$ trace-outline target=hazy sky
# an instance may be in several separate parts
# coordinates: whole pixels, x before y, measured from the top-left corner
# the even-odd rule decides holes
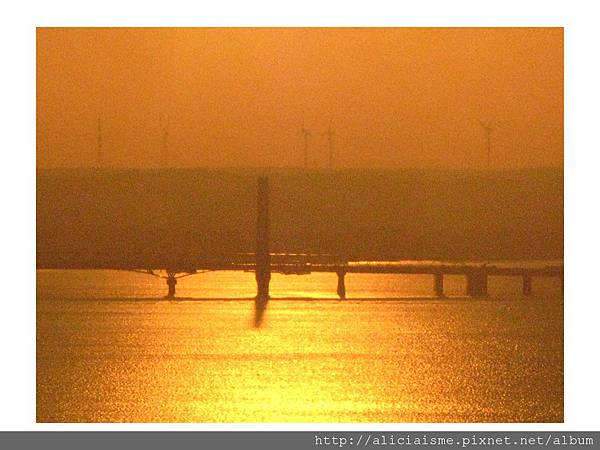
[[[309,141],[311,167],[326,167],[328,158],[328,140],[324,134],[331,121],[334,132],[334,165],[338,167],[428,167],[481,168],[486,166],[486,140],[480,120],[495,124],[492,136],[492,167],[563,166],[563,31],[558,28],[408,28],[252,29],[49,28],[37,30],[37,167],[91,166],[97,163],[98,121],[101,117],[104,165],[120,167],[155,167],[163,164],[160,114],[168,121],[168,166],[303,166],[302,122],[313,133]]]

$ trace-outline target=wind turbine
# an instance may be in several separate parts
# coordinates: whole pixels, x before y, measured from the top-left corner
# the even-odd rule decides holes
[[[479,120],[481,121],[479,121],[486,134],[487,142],[487,169],[489,170],[491,167],[491,135],[494,129],[494,125],[492,123],[486,122]]]
[[[327,131],[323,134],[327,136],[328,140],[329,154],[329,170],[333,169],[333,137],[335,133],[334,132],[332,128],[332,121],[330,120],[329,126]]]
[[[162,144],[161,159],[163,166],[166,168],[168,164],[169,153],[168,149],[169,127],[169,119],[167,116],[166,123],[162,114],[159,114],[159,124],[161,131]]]
[[[308,139],[310,135],[311,137],[311,133],[307,128],[306,130],[305,125],[304,118],[302,122],[301,133],[303,134],[304,142],[304,165],[305,169],[308,169]]]

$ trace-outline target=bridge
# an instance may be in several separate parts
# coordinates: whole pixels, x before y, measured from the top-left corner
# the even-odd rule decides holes
[[[329,272],[337,274],[337,293],[340,299],[346,299],[345,275],[351,273],[390,274],[414,274],[431,275],[433,291],[437,297],[444,297],[444,275],[463,275],[466,280],[466,295],[473,297],[486,297],[488,293],[488,276],[508,276],[521,278],[523,295],[527,296],[532,294],[532,280],[537,277],[559,278],[564,286],[564,270],[562,264],[531,267],[506,263],[501,264],[404,261],[350,261],[331,254],[289,253],[271,253],[269,249],[269,183],[266,177],[258,178],[257,205],[256,252],[250,253],[200,255],[190,251],[175,251],[167,253],[149,253],[142,250],[134,252],[119,251],[118,255],[104,254],[63,253],[50,255],[38,252],[37,267],[41,269],[95,269],[128,270],[158,276],[160,271],[165,271],[169,298],[175,298],[177,278],[207,271],[241,271],[254,272],[257,284],[257,304],[264,309],[269,297],[269,284],[272,273],[304,275],[316,272]]]

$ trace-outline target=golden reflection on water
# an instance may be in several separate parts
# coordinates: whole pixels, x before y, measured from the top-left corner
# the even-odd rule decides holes
[[[253,328],[253,300],[174,301],[67,299],[56,295],[62,289],[38,272],[37,421],[198,422],[262,422],[545,421],[562,421],[562,300],[556,295],[542,295],[526,300],[517,296],[480,301],[471,299],[374,301],[276,300],[270,302],[262,328]],[[58,277],[71,289],[77,289],[73,273]]]

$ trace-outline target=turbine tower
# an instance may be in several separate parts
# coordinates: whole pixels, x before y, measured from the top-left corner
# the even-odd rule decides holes
[[[162,146],[161,153],[161,162],[165,169],[168,165],[169,151],[168,147],[169,129],[169,119],[167,116],[166,122],[162,114],[159,114],[159,124],[161,131]]]
[[[489,170],[491,167],[491,135],[493,131],[494,126],[490,123],[487,123],[480,120],[480,123],[486,134],[487,142],[487,169]]]
[[[305,169],[308,169],[309,162],[308,159],[308,142],[310,135],[311,137],[311,132],[307,129],[305,127],[305,123],[303,119],[301,130],[302,135],[303,133],[304,145],[304,165]]]
[[[98,118],[97,127],[97,146],[96,165],[97,169],[98,169],[102,168],[103,164],[103,153],[102,130],[102,121],[100,117]]]
[[[332,128],[332,121],[330,120],[329,126],[327,131],[324,133],[327,137],[328,138],[329,158],[329,169],[332,170],[333,168],[333,143],[334,131]]]

